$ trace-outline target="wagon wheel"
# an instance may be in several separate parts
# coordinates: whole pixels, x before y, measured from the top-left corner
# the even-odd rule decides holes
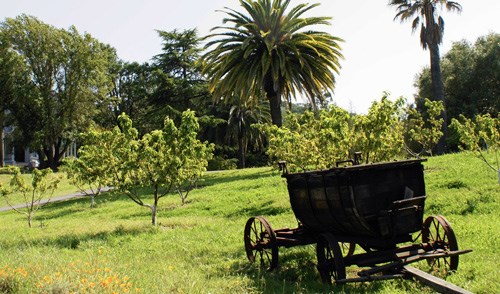
[[[430,216],[423,222],[422,235],[422,243],[430,243],[433,249],[440,249],[448,251],[454,251],[458,250],[458,246],[455,235],[448,221],[442,216]],[[458,268],[459,258],[457,254],[455,256],[427,259],[427,261],[432,270],[435,271],[442,269],[446,271],[454,271]]]
[[[341,242],[340,245],[341,250],[343,258],[344,257],[345,257],[353,255],[355,251],[355,247],[356,245],[355,243]]]
[[[346,278],[346,274],[344,262],[341,248],[335,238],[330,233],[322,235],[317,244],[316,250],[318,263],[317,268],[320,274],[323,283],[328,284],[332,284],[332,277],[335,282]]]
[[[250,262],[253,263],[257,260],[259,260],[261,266],[269,271],[270,271],[277,267],[278,263],[278,248],[275,233],[272,229],[269,223],[265,218],[258,216],[249,218],[246,224],[244,234],[244,240],[246,253]]]

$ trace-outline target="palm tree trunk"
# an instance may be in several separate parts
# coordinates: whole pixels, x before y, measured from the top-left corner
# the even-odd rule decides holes
[[[442,102],[444,107],[440,117],[443,121],[442,129],[443,135],[438,142],[436,149],[437,154],[443,154],[446,149],[447,125],[446,105],[444,95],[444,88],[443,83],[441,78],[440,61],[439,44],[429,44],[430,57],[432,86],[433,100]]]
[[[275,90],[274,83],[270,74],[268,73],[266,76],[264,83],[264,90],[268,99],[270,103],[270,109],[272,124],[281,127],[282,125],[281,101],[281,96],[279,92]]]

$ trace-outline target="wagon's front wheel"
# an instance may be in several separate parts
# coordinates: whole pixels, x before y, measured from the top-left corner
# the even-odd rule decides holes
[[[270,271],[277,267],[278,263],[278,248],[275,233],[266,219],[260,216],[252,217],[247,221],[244,232],[244,240],[246,253],[248,258],[251,263],[258,261],[262,267]]]
[[[325,234],[320,237],[316,247],[317,259],[318,263],[317,268],[320,274],[323,283],[328,284],[332,284],[332,279],[336,282],[346,278],[346,274],[342,251],[337,241],[333,235],[329,234]]]
[[[458,250],[458,244],[454,232],[449,223],[443,216],[430,216],[423,222],[422,235],[422,243],[431,246],[432,250],[453,251]],[[437,258],[427,259],[429,265],[432,271],[436,271],[443,270],[447,272],[457,270],[459,260],[458,255],[454,256],[443,257]]]

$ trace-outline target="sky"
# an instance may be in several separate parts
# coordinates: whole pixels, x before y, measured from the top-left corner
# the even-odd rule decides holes
[[[346,40],[341,44],[343,57],[340,73],[336,78],[336,86],[333,98],[336,104],[348,110],[359,113],[365,113],[373,101],[381,98],[384,92],[389,92],[392,100],[404,95],[409,102],[413,102],[415,76],[429,63],[429,52],[421,49],[418,31],[412,35],[410,22],[400,24],[399,20],[394,21],[395,8],[387,6],[388,0],[371,0],[349,1],[327,0],[291,0],[290,7],[303,3],[320,3],[305,16],[327,16],[332,18],[330,26],[321,26],[316,28]],[[209,33],[211,28],[221,25],[225,14],[220,11],[227,7],[242,11],[238,0],[87,0],[0,0],[0,20],[22,14],[32,15],[44,22],[59,28],[69,28],[72,24],[81,32],[87,32],[102,42],[109,44],[116,49],[119,59],[130,62],[147,62],[155,55],[161,53],[161,40],[156,30],[170,31],[197,28],[200,37]],[[461,14],[443,11],[442,14],[445,21],[445,31],[441,52],[442,56],[450,49],[453,43],[464,39],[472,43],[479,37],[492,32],[500,33],[500,0],[454,0],[461,4],[463,9]]]

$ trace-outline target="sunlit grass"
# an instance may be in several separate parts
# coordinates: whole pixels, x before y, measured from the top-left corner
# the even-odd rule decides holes
[[[173,194],[159,200],[158,228],[151,227],[150,211],[133,203],[126,196],[108,193],[97,199],[97,207],[90,209],[88,199],[78,199],[45,205],[36,217],[33,228],[29,229],[24,218],[12,212],[0,212],[0,290],[15,287],[14,293],[68,293],[72,291],[80,293],[176,293],[322,293],[326,292],[365,293],[432,293],[432,290],[415,282],[403,280],[351,284],[340,286],[326,286],[322,284],[315,267],[316,259],[314,245],[280,249],[280,268],[270,273],[248,263],[243,249],[243,231],[246,220],[253,215],[264,215],[274,228],[295,227],[297,223],[290,207],[285,182],[280,173],[267,167],[207,174],[197,189],[191,192],[186,205],[181,206],[179,197]],[[495,175],[491,175],[479,160],[463,154],[454,154],[430,159],[425,165],[427,190],[426,215],[442,214],[450,221],[457,236],[460,249],[474,249],[473,253],[461,256],[458,272],[449,276],[447,280],[476,293],[490,293],[499,291],[498,277],[499,205],[500,190]],[[348,269],[349,274],[355,271],[354,267]]]

